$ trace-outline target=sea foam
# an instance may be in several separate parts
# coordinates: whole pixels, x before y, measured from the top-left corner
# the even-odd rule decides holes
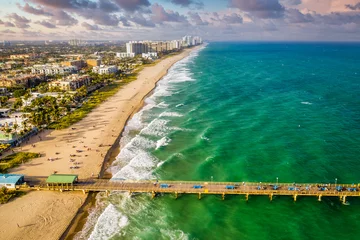
[[[94,228],[94,229],[89,238],[91,240],[105,240],[109,239],[119,232],[119,230],[126,226],[128,223],[128,218],[124,215],[123,215],[116,209],[114,205],[110,204],[109,204],[104,211],[100,216]]]

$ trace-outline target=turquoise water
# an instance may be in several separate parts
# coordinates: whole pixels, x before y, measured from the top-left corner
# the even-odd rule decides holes
[[[358,158],[360,154],[360,44],[288,43],[211,43],[204,48],[176,64],[159,83],[152,96],[146,99],[146,105],[128,124],[121,143],[122,149],[112,169],[115,178],[134,179],[195,180],[210,181],[212,175],[214,181],[235,181],[274,182],[278,176],[280,182],[314,182],[333,183],[336,177],[339,183],[360,183],[360,166]],[[325,198],[319,203],[315,197],[299,197],[296,203],[289,197],[275,197],[271,203],[266,196],[251,196],[248,203],[243,196],[227,196],[224,202],[220,196],[205,196],[199,201],[195,195],[185,195],[176,200],[173,195],[165,195],[151,201],[149,195],[139,195],[130,198],[127,194],[114,193],[108,198],[98,199],[99,209],[88,223],[82,235],[94,239],[358,239],[360,232],[360,199],[348,198],[349,206],[341,205],[338,198]]]

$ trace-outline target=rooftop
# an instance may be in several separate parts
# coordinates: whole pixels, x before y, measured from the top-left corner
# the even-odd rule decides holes
[[[78,177],[78,175],[70,174],[53,174],[49,176],[46,181],[48,183],[72,183],[76,181]]]
[[[20,179],[24,177],[24,175],[18,174],[0,174],[0,183],[7,184],[16,184]]]

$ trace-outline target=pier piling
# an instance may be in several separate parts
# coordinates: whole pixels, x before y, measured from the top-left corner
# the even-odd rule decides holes
[[[322,201],[321,200],[322,195],[318,195],[318,201]]]

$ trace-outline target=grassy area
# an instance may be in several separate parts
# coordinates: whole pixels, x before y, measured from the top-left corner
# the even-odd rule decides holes
[[[21,196],[25,194],[24,192],[12,190],[8,190],[6,187],[2,187],[1,189],[0,187],[0,204],[4,204],[8,202],[10,199]]]
[[[31,159],[35,158],[40,157],[40,154],[38,153],[32,153],[21,152],[13,154],[12,154],[1,159],[0,160],[0,173],[6,173],[8,170],[9,169],[17,166],[30,160]]]
[[[111,83],[100,89],[95,91],[88,96],[87,100],[83,102],[82,106],[69,114],[60,119],[59,121],[51,124],[48,128],[55,129],[64,129],[69,127],[73,124],[81,120],[82,119],[95,108],[99,105],[118,92],[121,87],[137,78],[137,70],[136,72],[125,77],[122,81],[118,81]]]

